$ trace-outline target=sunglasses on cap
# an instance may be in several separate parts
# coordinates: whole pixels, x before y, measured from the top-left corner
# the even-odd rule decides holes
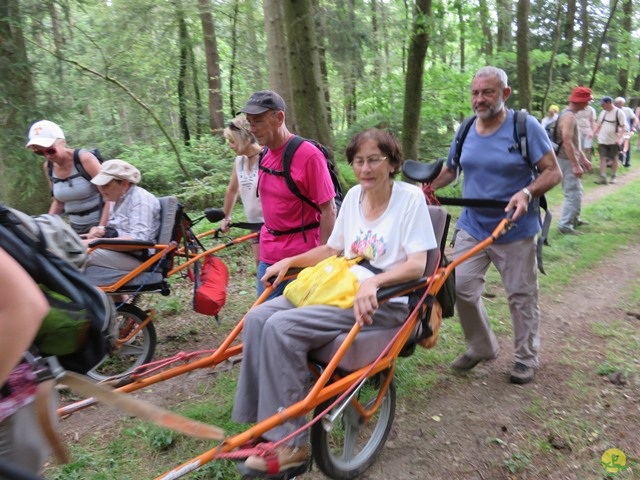
[[[55,148],[47,148],[49,149],[42,150],[36,149],[32,149],[33,153],[40,156],[48,155],[52,155],[58,152],[57,151]]]

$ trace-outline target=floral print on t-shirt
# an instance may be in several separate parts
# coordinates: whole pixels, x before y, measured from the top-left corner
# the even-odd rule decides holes
[[[377,233],[370,230],[365,232],[361,229],[355,240],[351,245],[351,249],[357,256],[361,256],[370,260],[381,257],[386,251],[386,243],[383,236],[378,237]]]

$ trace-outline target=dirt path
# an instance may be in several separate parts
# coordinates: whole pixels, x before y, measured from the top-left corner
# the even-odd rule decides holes
[[[501,354],[496,361],[479,365],[468,377],[451,374],[447,364],[438,368],[438,385],[421,399],[400,399],[390,438],[377,461],[361,478],[367,480],[444,479],[448,480],[565,479],[580,480],[602,478],[601,454],[614,446],[636,456],[640,455],[640,386],[637,378],[628,379],[625,385],[615,386],[608,379],[597,375],[593,366],[607,358],[602,339],[592,333],[588,323],[598,319],[603,325],[630,321],[640,328],[640,320],[620,308],[627,293],[625,287],[640,276],[640,242],[616,254],[561,292],[541,291],[542,329],[542,365],[534,383],[524,386],[511,385],[507,381],[513,353],[511,335],[500,338]],[[192,382],[212,381],[207,372],[200,372],[154,386],[151,392],[140,394],[158,404],[174,407],[193,398]],[[110,429],[105,414],[91,409],[76,414],[62,423],[66,437],[73,442],[87,433]],[[585,196],[584,203],[592,202],[640,176],[640,169],[631,169],[614,185],[596,187]],[[571,387],[571,378],[576,372],[591,375],[589,389],[578,393]],[[548,454],[531,457],[522,444],[536,445],[543,441],[552,447]],[[537,410],[552,412],[557,424],[548,421],[541,426]],[[316,470],[301,478],[317,480],[326,478]],[[599,433],[585,425],[600,425]],[[558,206],[552,209],[557,220],[560,210]],[[636,362],[640,362],[637,352],[630,352]],[[562,422],[573,425],[572,429],[563,429]],[[594,177],[589,175],[584,182],[592,182]],[[586,420],[584,428],[579,424],[582,417]]]

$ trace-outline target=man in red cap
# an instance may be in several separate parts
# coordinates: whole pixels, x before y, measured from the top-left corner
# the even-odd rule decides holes
[[[569,98],[569,105],[560,113],[555,133],[556,138],[551,140],[558,144],[557,159],[563,174],[562,184],[564,197],[563,207],[561,217],[557,224],[560,234],[578,235],[583,234],[575,228],[588,223],[580,219],[581,202],[583,190],[581,179],[585,170],[592,171],[592,166],[582,150],[580,143],[580,135],[576,119],[576,113],[585,109],[593,98],[591,88],[579,87],[574,88]]]

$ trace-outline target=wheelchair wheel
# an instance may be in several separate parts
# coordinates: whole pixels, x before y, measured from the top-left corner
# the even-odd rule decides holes
[[[322,472],[332,479],[344,480],[356,478],[372,465],[387,439],[394,418],[396,399],[395,384],[392,380],[379,408],[367,422],[351,404],[347,406],[338,418],[333,422],[333,428],[330,432],[326,431],[321,422],[314,423],[311,430],[311,439],[313,458]],[[382,372],[366,380],[357,397],[360,404],[366,409],[370,408],[375,402],[379,391],[387,372]],[[336,399],[332,399],[318,406],[315,411],[316,417]],[[339,407],[334,407],[334,412]]]
[[[152,322],[148,322],[136,335],[109,355],[105,357],[101,363],[87,373],[89,377],[101,382],[113,376],[130,373],[133,369],[150,361],[154,355],[156,343],[156,331]],[[120,338],[126,338],[139,325],[143,323],[147,316],[145,312],[136,306],[124,303],[116,313],[116,323]]]

